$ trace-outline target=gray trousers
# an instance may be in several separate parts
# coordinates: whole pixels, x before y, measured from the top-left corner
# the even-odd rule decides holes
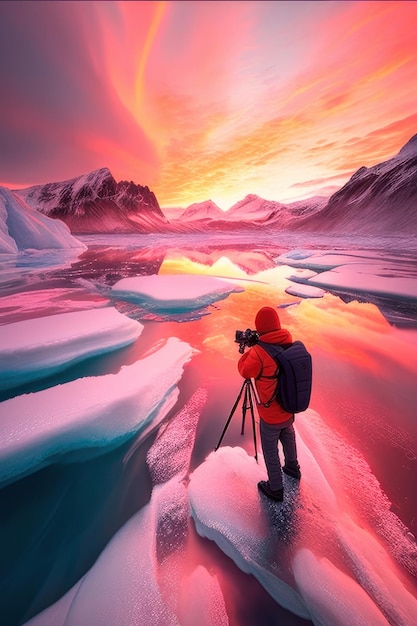
[[[294,426],[292,422],[288,426],[277,424],[270,424],[260,419],[260,431],[261,443],[269,481],[269,485],[272,490],[280,490],[283,486],[282,475],[278,449],[278,443],[280,440],[283,447],[285,466],[297,469],[298,465],[296,443]]]

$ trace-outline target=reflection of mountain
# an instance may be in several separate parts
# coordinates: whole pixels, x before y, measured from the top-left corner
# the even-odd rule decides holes
[[[121,181],[117,183],[107,168],[103,168],[67,181],[35,186],[16,191],[30,206],[51,217],[60,219],[65,222],[73,233],[99,233],[158,232],[166,230],[168,222],[161,210],[154,194],[149,188],[126,181]]]
[[[77,261],[72,263],[70,268],[64,268],[53,273],[53,279],[63,278],[66,283],[69,279],[76,281],[80,278],[91,280],[97,284],[104,285],[111,284],[123,278],[133,276],[158,274],[160,268],[167,251],[157,246],[135,250],[103,245],[89,246],[87,251],[81,255]]]

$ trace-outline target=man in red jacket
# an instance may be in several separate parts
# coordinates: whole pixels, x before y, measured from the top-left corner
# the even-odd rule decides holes
[[[294,426],[294,415],[286,412],[279,404],[274,397],[276,382],[273,377],[277,370],[277,365],[273,358],[260,346],[256,344],[241,356],[238,363],[239,374],[246,379],[254,378],[259,399],[258,410],[260,418],[260,429],[261,443],[269,481],[259,481],[258,488],[269,498],[279,501],[283,501],[283,486],[281,467],[278,450],[278,441],[282,443],[285,463],[282,469],[285,473],[297,479],[302,478],[298,462]],[[255,326],[262,342],[283,345],[292,343],[292,336],[288,330],[282,329],[277,311],[273,307],[261,307],[255,318]]]

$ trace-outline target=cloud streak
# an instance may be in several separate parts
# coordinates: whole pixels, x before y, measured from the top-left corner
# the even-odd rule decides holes
[[[151,186],[162,206],[184,205],[211,198],[224,209],[251,192],[274,200],[286,200],[311,187],[311,194],[327,183],[342,185],[357,168],[390,158],[416,132],[415,91],[417,76],[417,49],[414,26],[417,22],[417,2],[212,2],[200,1],[44,3],[35,1],[0,3],[0,72],[2,91],[0,110],[0,171],[3,184],[14,187],[70,178],[107,165],[118,180],[126,179]]]

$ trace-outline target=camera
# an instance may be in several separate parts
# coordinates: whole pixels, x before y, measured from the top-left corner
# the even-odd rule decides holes
[[[254,345],[258,342],[259,338],[259,333],[249,328],[244,331],[236,330],[235,335],[235,342],[239,344],[239,353],[243,354],[245,347],[250,347]]]

